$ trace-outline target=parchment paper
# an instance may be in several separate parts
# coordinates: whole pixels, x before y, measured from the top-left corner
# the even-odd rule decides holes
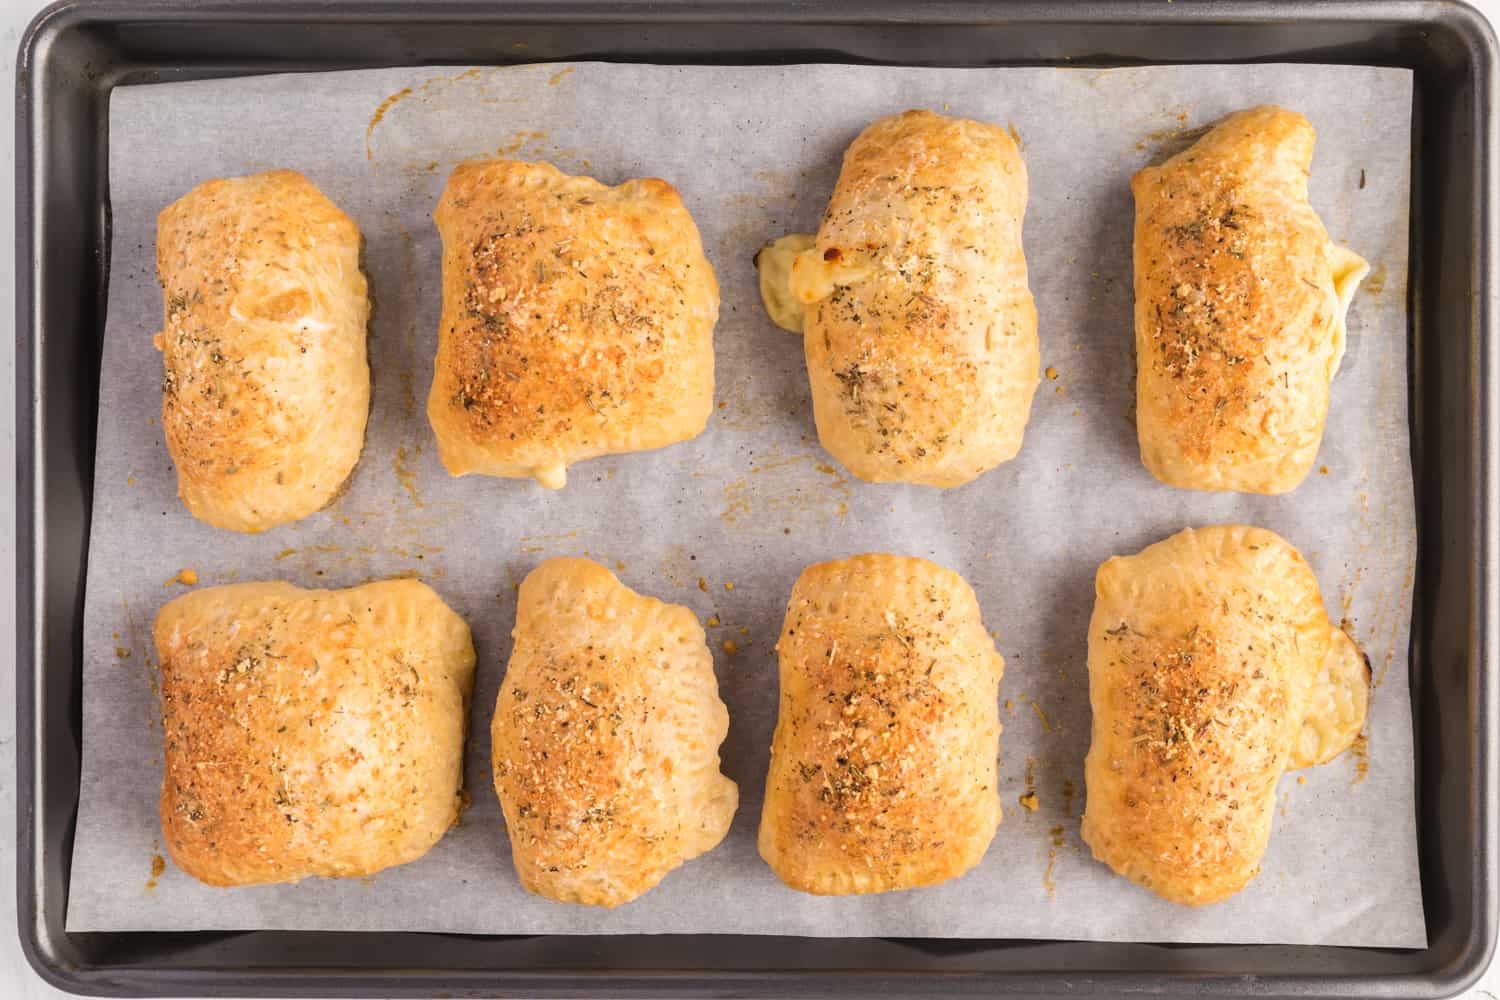
[[[111,110],[112,251],[86,613],[83,783],[70,889],[69,930],[294,928],[523,933],[695,932],[1425,945],[1415,846],[1407,646],[1415,542],[1407,425],[1405,292],[1411,83],[1405,70],[1280,65],[1102,70],[664,67],[588,64],[469,70],[412,69],[171,84],[115,90]],[[480,656],[466,774],[473,808],[425,859],[367,880],[234,890],[207,889],[169,865],[156,877],[161,746],[149,625],[186,566],[205,584],[278,577],[306,586],[347,586],[396,573],[420,573],[470,622]],[[1283,783],[1264,873],[1232,901],[1194,911],[1166,904],[1094,863],[1078,836],[1089,725],[1085,648],[1097,564],[1189,526],[1231,521],[1263,524],[1298,544],[1317,572],[1333,617],[1348,616],[1378,675],[1365,747]],[[873,118],[918,105],[1015,126],[1032,178],[1024,241],[1041,321],[1043,379],[1020,458],[955,491],[853,482],[816,444],[800,343],[764,319],[751,257],[766,238],[815,227],[848,142]],[[724,290],[716,339],[719,406],[706,433],[683,446],[576,465],[560,494],[524,481],[448,477],[437,460],[424,410],[439,315],[439,241],[429,217],[453,163],[491,154],[549,160],[611,182],[657,174],[678,186],[697,221]],[[1300,108],[1319,129],[1311,197],[1332,232],[1375,264],[1351,311],[1349,353],[1337,378],[1319,469],[1291,496],[1211,496],[1161,486],[1140,466],[1132,421],[1131,174],[1194,127],[1262,101]],[[1006,817],[981,867],[939,887],[866,898],[812,898],[783,887],[756,855],[755,838],[777,693],[773,646],[793,579],[806,563],[875,549],[925,556],[957,570],[973,584],[1005,659],[1001,786]],[[280,167],[303,170],[362,227],[376,308],[369,341],[376,390],[366,449],[349,491],[331,510],[253,538],[200,525],[180,505],[158,420],[161,361],[150,340],[162,319],[153,261],[155,213],[201,180]],[[627,584],[721,621],[708,629],[732,722],[723,761],[741,789],[741,810],[725,843],[614,912],[544,901],[519,889],[490,777],[488,725],[509,649],[517,581],[546,556],[584,553],[615,567]],[[1041,808],[1029,813],[1017,798],[1034,787]]]

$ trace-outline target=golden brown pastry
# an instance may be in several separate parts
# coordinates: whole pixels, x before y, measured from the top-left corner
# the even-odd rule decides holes
[[[1368,701],[1369,665],[1351,638],[1329,622],[1315,576],[1297,551],[1277,534],[1259,528],[1229,525],[1185,530],[1132,556],[1108,559],[1098,571],[1088,657],[1093,724],[1086,769],[1087,799],[1081,834],[1098,860],[1170,901],[1193,905],[1217,902],[1242,889],[1257,873],[1271,831],[1277,782],[1285,769],[1324,763],[1350,746],[1362,728]]]
[[[195,590],[168,603],[157,616],[153,633],[160,664],[166,760],[159,812],[166,846],[178,867],[211,886],[230,886],[297,881],[309,876],[360,877],[421,857],[456,822],[460,807],[464,736],[475,661],[468,627],[433,590],[418,581],[401,578],[342,590],[304,590],[284,582],[246,583]]]
[[[713,406],[713,330],[718,312],[718,286],[693,221],[672,185],[657,179],[631,180],[610,189],[592,178],[567,176],[549,164],[497,160],[464,162],[453,171],[434,216],[443,241],[443,311],[428,413],[444,464],[450,473],[534,478],[549,489],[564,486],[567,465],[597,456],[656,448],[690,439],[702,431]]]
[[[491,724],[494,782],[505,816],[515,866],[524,889],[551,899],[611,907],[636,899],[679,865],[714,848],[726,834],[738,803],[737,785],[720,772],[719,748],[728,731],[728,714],[720,698],[704,631],[690,609],[634,593],[601,565],[581,558],[554,558],[528,574],[520,587],[513,650]]]
[[[177,469],[179,495],[192,515],[212,526],[253,533],[300,519],[326,506],[342,489],[360,457],[370,402],[370,376],[366,358],[367,286],[359,265],[361,237],[356,225],[299,172],[282,170],[201,184],[159,213],[156,267],[164,298],[164,327],[153,339],[164,360],[162,420],[167,446]]]
[[[1038,379],[1039,355],[1036,312],[1028,286],[1021,239],[1027,188],[1026,168],[1011,134],[998,126],[921,111],[910,111],[874,122],[850,146],[816,239],[792,235],[769,245],[758,255],[764,304],[777,324],[803,334],[816,424],[822,446],[859,478],[874,482],[901,481],[944,487],[959,486],[1018,454]]]
[[[1134,249],[1138,432],[1143,463],[1162,482],[1182,488],[1275,494],[1293,490],[1309,472],[1320,444],[1328,408],[1330,384],[1345,350],[1345,314],[1368,265],[1357,255],[1333,243],[1307,198],[1315,133],[1302,115],[1269,105],[1230,115],[1190,148],[1160,165],[1141,170],[1131,182],[1136,202]]]
[[[1000,728],[998,687],[1004,664],[984,627],[974,592],[959,575],[923,559],[872,553],[807,567],[793,587],[780,640],[780,703],[759,833],[759,852],[785,884],[805,892],[832,895],[881,892],[930,884],[958,876],[980,862],[1002,818],[996,778]]]

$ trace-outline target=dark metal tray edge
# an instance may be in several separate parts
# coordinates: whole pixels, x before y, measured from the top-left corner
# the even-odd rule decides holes
[[[83,962],[61,928],[62,868],[38,827],[58,805],[44,795],[58,784],[49,730],[77,739],[77,705],[50,697],[37,672],[70,646],[61,637],[80,628],[81,593],[74,596],[70,623],[55,573],[71,569],[81,578],[88,520],[59,530],[76,501],[57,485],[71,475],[87,486],[92,466],[92,421],[61,421],[48,400],[49,375],[57,377],[57,350],[47,339],[98,336],[87,327],[103,315],[107,189],[102,178],[78,167],[69,184],[93,185],[98,215],[60,237],[48,182],[34,174],[38,167],[58,168],[57,156],[45,148],[48,80],[58,49],[90,50],[79,38],[91,26],[158,20],[304,23],[481,21],[488,24],[693,23],[702,19],[757,23],[858,25],[902,23],[957,27],[973,24],[1133,26],[1297,21],[1296,4],[1275,2],[1150,3],[941,3],[918,9],[886,1],[836,5],[670,2],[636,6],[602,3],[250,3],[226,0],[186,7],[166,0],[114,3],[60,3],[39,14],[22,38],[17,66],[17,648],[18,907],[22,948],[41,978],[60,989],[93,994],[337,995],[357,990],[415,995],[435,991],[521,995],[763,995],[838,992],[902,995],[1193,991],[1213,995],[1451,995],[1478,979],[1494,951],[1496,920],[1495,770],[1497,702],[1497,526],[1500,368],[1492,338],[1496,318],[1495,35],[1481,16],[1459,2],[1321,4],[1317,16],[1332,21],[1366,18],[1423,26],[1471,78],[1472,176],[1467,178],[1474,232],[1465,291],[1472,358],[1467,391],[1473,440],[1467,459],[1474,505],[1460,511],[1470,595],[1464,713],[1435,710],[1428,699],[1417,703],[1418,725],[1463,726],[1472,736],[1463,759],[1418,759],[1419,781],[1447,767],[1467,769],[1462,808],[1445,813],[1445,822],[1462,822],[1473,850],[1458,876],[1474,889],[1459,917],[1466,933],[1411,954],[1427,958],[1398,972],[1371,957],[1371,975],[1316,974],[1289,961],[1285,973],[1225,974],[1179,961],[1170,977],[1128,966],[1098,968],[1099,954],[1122,946],[1177,956],[1183,947],[992,941],[997,947],[1033,947],[1052,954],[1047,971],[876,970],[856,967],[773,968],[758,962],[701,973],[668,968],[490,968],[361,972],[337,964],[352,938],[389,938],[395,935],[259,933],[265,947],[296,955],[296,965],[277,970],[233,965],[153,966],[149,961]],[[37,297],[58,282],[61,258],[92,254],[74,311],[60,315]],[[104,59],[92,72],[96,116],[107,105],[107,89],[127,71],[170,78],[171,66],[110,66]],[[1413,422],[1440,408],[1417,382],[1426,372],[1420,349],[1413,360]],[[985,943],[912,942],[893,945],[960,955]],[[1422,275],[1414,252],[1413,305],[1447,285]],[[1417,579],[1454,553],[1422,547]],[[256,63],[251,72],[312,68],[294,52],[282,63]],[[1424,238],[1427,207],[1414,193],[1413,244]],[[801,957],[824,942],[773,939]],[[1419,510],[1419,524],[1450,514],[1446,496],[1437,510]],[[205,948],[244,935],[199,935]],[[1245,949],[1200,946],[1217,960]],[[334,61],[328,68],[391,63]],[[404,935],[460,941],[455,935]],[[1269,948],[1270,952],[1334,950]]]

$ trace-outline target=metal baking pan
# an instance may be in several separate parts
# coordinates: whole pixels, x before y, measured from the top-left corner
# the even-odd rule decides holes
[[[1500,376],[1497,366],[1495,38],[1479,14],[1455,2],[1299,2],[1232,0],[1046,2],[869,0],[822,7],[794,0],[518,3],[291,0],[109,0],[61,3],[40,14],[21,40],[17,85],[18,899],[21,942],[36,971],[63,990],[108,995],[768,996],[785,994],[915,996],[1177,992],[1219,996],[1446,996],[1470,984],[1490,961],[1496,934],[1497,596]],[[1415,71],[1410,263],[1410,412],[1419,537],[1411,649],[1420,859],[1430,947],[1420,950],[1319,947],[1114,944],[1030,940],[822,939],[728,936],[480,936],[404,933],[68,933],[64,927],[79,771],[82,604],[92,489],[98,370],[109,264],[108,100],[115,85],[233,75],[420,64],[495,64],[522,50],[527,61],[595,59],[668,63],[860,62],[923,65],[1119,65],[1182,62],[1294,61],[1405,66]]]

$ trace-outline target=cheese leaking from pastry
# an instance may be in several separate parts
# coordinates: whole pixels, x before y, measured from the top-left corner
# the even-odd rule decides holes
[[[1228,524],[1181,532],[1132,556],[1111,558],[1100,567],[1087,645],[1093,739],[1085,763],[1087,799],[1081,834],[1097,859],[1168,900],[1192,906],[1220,901],[1239,891],[1256,875],[1271,832],[1277,783],[1285,770],[1326,762],[1354,744],[1365,721],[1370,683],[1368,662],[1348,635],[1329,621],[1314,574],[1295,548],[1269,530]]]
[[[443,305],[434,375],[427,407],[443,463],[450,473],[532,478],[550,490],[564,487],[568,465],[602,455],[658,448],[692,438],[702,431],[712,410],[714,379],[713,332],[719,308],[718,286],[691,216],[670,183],[640,178],[610,188],[591,178],[568,176],[550,164],[487,160],[462,163],[453,171],[434,215],[443,243]]]
[[[874,893],[928,885],[961,875],[981,860],[1002,818],[996,778],[1000,731],[998,689],[1004,664],[983,624],[974,592],[959,575],[923,559],[872,553],[806,568],[793,587],[777,649],[780,663],[780,703],[758,839],[761,855],[785,884],[805,892],[827,895]]]
[[[776,325],[789,332],[801,334],[804,328],[805,304],[792,293],[791,280],[793,263],[797,256],[813,246],[816,238],[812,234],[787,234],[768,243],[756,254],[755,261],[762,304],[768,315]]]
[[[462,802],[464,737],[475,662],[468,626],[432,589],[415,580],[401,578],[342,590],[305,590],[284,582],[245,583],[195,590],[166,604],[155,619],[154,638],[160,665],[165,755],[159,812],[165,844],[178,867],[210,886],[235,886],[296,881],[310,876],[356,878],[422,857],[457,820]]]
[[[367,286],[359,264],[361,237],[356,225],[302,174],[283,169],[246,177],[206,181],[166,208],[158,217],[157,272],[163,291],[165,321],[154,342],[163,353],[162,424],[178,477],[178,493],[192,515],[210,525],[242,532],[257,532],[298,520],[328,505],[345,486],[361,454],[370,403],[370,375],[366,358]]]
[[[691,610],[634,593],[601,565],[582,558],[554,558],[532,570],[520,587],[513,649],[492,722],[493,779],[505,816],[515,868],[524,889],[555,900],[612,907],[640,897],[680,864],[714,848],[726,834],[738,803],[738,786],[720,772],[719,748],[728,731],[728,713],[720,697],[703,629]]]
[[[1345,351],[1347,309],[1369,266],[1360,256],[1332,242],[1307,197],[1315,132],[1301,114],[1268,105],[1230,115],[1187,150],[1136,175],[1131,184],[1136,203],[1134,258],[1138,436],[1143,463],[1160,481],[1181,488],[1275,494],[1295,489],[1312,468],[1322,439],[1333,377]]]
[[[999,126],[922,111],[910,111],[874,122],[851,144],[816,238],[798,234],[773,242],[758,255],[762,301],[774,323],[802,334],[817,428],[822,446],[861,480],[951,487],[963,484],[1018,454],[1039,375],[1037,319],[1020,238],[1028,188],[1026,169],[1013,137]]]

